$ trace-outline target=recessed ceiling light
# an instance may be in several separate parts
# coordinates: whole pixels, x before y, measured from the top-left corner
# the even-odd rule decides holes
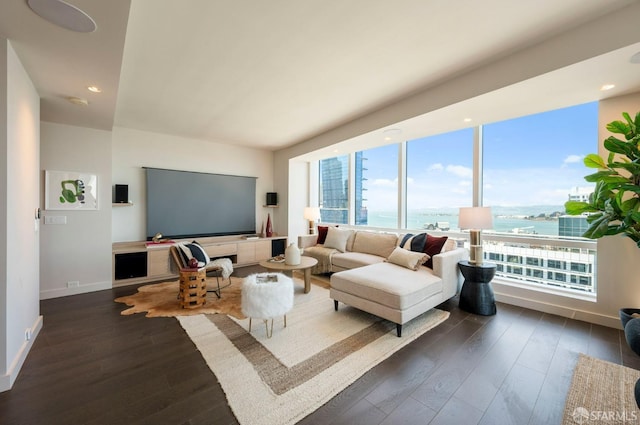
[[[61,0],[27,0],[29,7],[37,14],[46,20],[54,24],[73,31],[80,32],[92,32],[96,30],[96,23],[88,14],[76,7]]]
[[[602,86],[600,90],[602,91],[606,91],[614,88],[616,86],[613,84],[606,84]]]
[[[87,89],[92,92],[95,93],[101,93],[102,91],[99,87],[95,86],[88,86]]]
[[[630,59],[630,62],[636,64],[640,64],[640,52],[636,52]]]
[[[75,105],[87,106],[88,105],[88,101],[85,99],[77,97],[71,96],[70,96],[66,98],[68,102],[69,102]]]
[[[385,141],[390,141],[394,139],[394,137],[395,137],[402,133],[402,130],[397,128],[388,128],[390,129],[385,129],[383,132]]]
[[[473,120],[470,118],[464,118],[464,120],[462,121],[466,122],[470,122]]]

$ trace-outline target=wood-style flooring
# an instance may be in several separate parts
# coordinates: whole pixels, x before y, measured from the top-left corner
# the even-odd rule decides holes
[[[440,307],[451,312],[449,319],[374,368],[318,410],[299,423],[304,424],[390,424],[559,424],[561,420],[565,398],[579,353],[640,369],[640,358],[628,348],[622,331],[503,304],[498,304],[498,315],[488,317],[476,316],[459,310],[455,298]],[[214,376],[176,320],[171,318],[145,318],[142,314],[121,316],[124,305],[112,302],[114,298],[135,292],[136,286],[130,286],[86,294],[41,301],[44,325],[12,389],[0,394],[0,424],[6,425],[191,424],[233,424],[237,423]],[[236,270],[235,275],[242,276],[262,269],[250,267]]]

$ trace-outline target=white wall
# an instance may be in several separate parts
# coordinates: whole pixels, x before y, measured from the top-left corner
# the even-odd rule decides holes
[[[39,300],[38,296],[39,280],[38,267],[39,259],[38,230],[35,212],[39,204],[39,97],[29,77],[7,39],[0,39],[0,152],[0,198],[4,200],[0,214],[0,221],[3,225],[0,234],[0,287],[1,291],[0,320],[2,327],[0,331],[0,391],[10,390],[42,324],[42,318],[39,314]]]
[[[112,213],[113,218],[112,235],[112,242],[135,241],[143,241],[146,237],[146,210],[145,175],[142,167],[151,167],[232,175],[257,177],[256,188],[256,226],[257,232],[270,213],[274,222],[279,212],[277,208],[262,208],[266,201],[266,192],[273,192],[273,153],[269,151],[168,135],[115,127],[113,133],[112,161],[113,165],[113,184],[127,184],[129,188],[129,197],[134,205],[129,207],[114,207]],[[276,223],[273,230],[280,234],[286,234],[286,228]],[[283,199],[279,193],[279,202]]]
[[[67,224],[44,224],[44,217],[41,226],[40,298],[43,299],[112,288],[111,254],[111,132],[58,124],[42,122],[41,127],[41,164],[43,180],[45,170],[82,172],[98,175],[98,210],[70,211],[44,210],[44,189],[42,193],[43,216],[59,216],[66,217]],[[79,281],[79,288],[67,288],[67,282]]]

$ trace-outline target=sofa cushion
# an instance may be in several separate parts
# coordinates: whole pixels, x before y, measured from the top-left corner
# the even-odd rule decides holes
[[[352,250],[354,252],[359,252],[369,254],[377,255],[381,257],[386,258],[390,255],[397,245],[397,235],[393,234],[362,231],[358,231],[355,235]]]
[[[429,255],[430,258],[424,264],[426,267],[433,268],[432,257],[442,252],[444,246],[448,238],[447,236],[437,237],[427,234],[427,240],[425,245],[424,252]]]
[[[343,230],[336,227],[329,227],[327,232],[327,236],[325,240],[324,247],[336,249],[342,252],[346,252],[347,241],[352,232],[351,230]]]
[[[331,288],[384,305],[393,309],[404,310],[442,291],[442,280],[433,274],[429,269],[422,267],[415,271],[386,262],[385,262],[335,273],[331,277]]]
[[[332,255],[331,260],[332,265],[341,269],[349,269],[366,266],[372,264],[384,262],[385,258],[376,255],[356,252],[349,252],[341,253],[337,252]]]
[[[416,271],[429,257],[428,255],[422,252],[415,252],[398,247],[397,246],[387,259],[388,262]]]

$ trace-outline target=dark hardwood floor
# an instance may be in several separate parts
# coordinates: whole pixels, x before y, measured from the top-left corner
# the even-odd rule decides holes
[[[440,306],[452,313],[448,320],[380,364],[300,423],[305,424],[559,424],[561,420],[565,398],[579,352],[640,370],[640,359],[628,348],[622,331],[499,303],[497,315],[486,317],[472,315],[458,309],[456,298]],[[112,302],[114,298],[135,292],[136,286],[42,301],[41,308],[44,325],[12,390],[0,394],[0,423],[4,425],[68,424],[237,424],[215,377],[176,320],[171,318],[146,318],[142,315],[120,316],[123,305]],[[241,276],[261,270],[251,267],[236,270],[235,274]]]

